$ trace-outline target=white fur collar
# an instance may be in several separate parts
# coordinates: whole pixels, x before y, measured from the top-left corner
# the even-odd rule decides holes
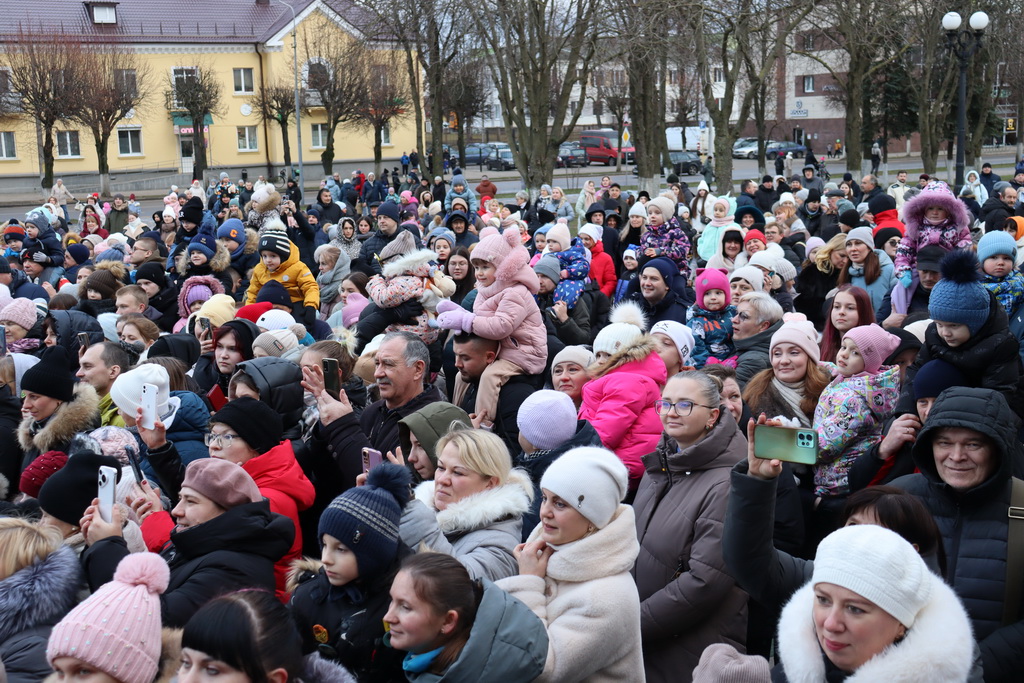
[[[953,591],[937,577],[933,577],[931,598],[919,614],[915,623],[900,643],[888,648],[865,664],[847,679],[846,683],[867,683],[909,681],[965,681],[972,666],[974,653],[974,640],[967,614]],[[812,611],[814,600],[813,586],[809,583],[795,593],[782,612],[779,623],[778,644],[780,657],[789,683],[822,683],[825,679],[825,665],[813,626]]]
[[[533,487],[528,475],[521,470],[513,469],[506,485],[490,489],[468,497],[448,506],[442,511],[437,511],[433,504],[434,481],[425,481],[416,487],[414,496],[430,509],[436,511],[436,517],[439,528],[445,535],[472,532],[508,518],[520,517],[529,510],[533,494]]]
[[[547,575],[556,580],[576,583],[594,580],[631,571],[639,552],[634,511],[630,505],[620,504],[609,524],[589,536],[558,548],[549,559]],[[533,541],[539,538],[542,526],[538,524],[527,541]]]
[[[433,250],[425,249],[419,249],[403,255],[396,259],[386,264],[382,270],[383,277],[391,277],[413,271],[416,268],[437,260],[437,255]]]

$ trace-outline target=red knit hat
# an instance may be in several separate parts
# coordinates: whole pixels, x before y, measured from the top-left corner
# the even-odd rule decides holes
[[[235,317],[246,319],[254,323],[266,312],[273,308],[273,304],[268,301],[264,302],[259,302],[240,307],[236,312]]]
[[[747,231],[746,235],[744,237],[744,244],[745,244],[754,239],[756,239],[767,245],[767,240],[763,232],[756,229],[752,229]]]
[[[48,451],[35,458],[27,468],[22,472],[19,484],[19,491],[33,498],[38,498],[39,492],[42,486],[49,477],[64,467],[68,460],[68,456],[64,452],[54,451]]]

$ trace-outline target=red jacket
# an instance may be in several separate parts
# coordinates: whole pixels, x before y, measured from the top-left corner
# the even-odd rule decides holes
[[[292,520],[296,532],[294,541],[288,553],[275,564],[276,596],[287,604],[288,596],[285,590],[286,575],[293,560],[301,559],[302,537],[298,514],[312,505],[315,498],[315,490],[297,462],[290,441],[286,440],[269,451],[246,462],[242,467],[254,480],[262,495],[269,500],[271,511],[285,516]]]
[[[591,252],[592,258],[589,272],[589,276],[592,280],[596,281],[601,291],[609,297],[613,297],[617,282],[617,277],[615,272],[614,263],[610,255],[605,252],[602,242],[596,242]]]
[[[898,211],[895,209],[891,209],[880,212],[874,216],[876,225],[873,231],[874,236],[878,231],[884,228],[895,228],[899,231],[901,235],[905,235],[905,225],[898,218]]]

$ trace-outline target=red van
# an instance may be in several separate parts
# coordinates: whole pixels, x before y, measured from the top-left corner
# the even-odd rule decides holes
[[[581,147],[586,151],[591,163],[602,163],[609,166],[614,165],[617,155],[621,158],[622,162],[628,164],[634,164],[635,148],[631,146],[618,148],[619,132],[612,129],[596,129],[584,131],[580,138]]]

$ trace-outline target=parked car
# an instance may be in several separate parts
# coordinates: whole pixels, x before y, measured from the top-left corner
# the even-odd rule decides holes
[[[734,143],[733,148],[734,152],[738,147],[746,147],[752,145],[753,143],[756,147],[757,137],[742,137],[737,139]]]
[[[511,149],[500,149],[486,161],[487,170],[498,171],[502,171],[511,170],[516,168],[514,159],[512,154]]]
[[[494,154],[496,150],[492,145],[485,143],[474,143],[466,146],[464,165],[478,165],[485,164],[488,158]]]
[[[590,165],[590,160],[585,149],[562,146],[559,150],[556,160],[556,167],[561,168],[582,167]]]
[[[694,152],[678,151],[674,151],[669,153],[670,160],[672,164],[672,172],[679,176],[694,176],[699,175],[702,167],[702,163],[698,155]],[[638,175],[638,170],[634,166],[633,173],[634,176]],[[662,171],[661,175],[665,175]]]
[[[756,159],[758,151],[757,139],[753,137],[752,141],[740,146],[734,146],[732,154],[733,158],[737,158]],[[779,143],[776,141],[766,141],[765,143],[766,149],[775,144]]]
[[[806,147],[795,142],[784,141],[773,143],[766,148],[766,159],[773,160],[782,155],[788,153],[792,153],[794,158],[799,158],[804,156],[807,151]]]
[[[591,163],[601,163],[610,166],[615,164],[616,158],[620,158],[623,163],[633,164],[635,155],[635,148],[630,146],[619,149],[618,144],[619,132],[611,129],[597,129],[585,131],[581,134],[580,142]]]

